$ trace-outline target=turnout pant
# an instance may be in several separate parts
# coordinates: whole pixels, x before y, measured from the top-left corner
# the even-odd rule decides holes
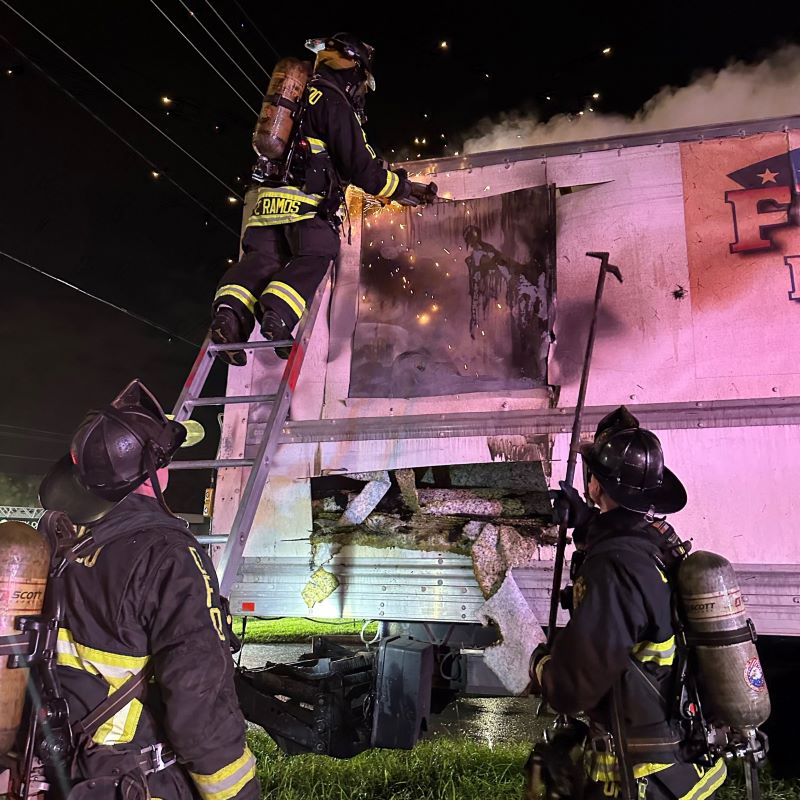
[[[226,270],[217,288],[213,303],[214,310],[221,305],[230,306],[241,322],[244,341],[248,338],[256,319],[261,320],[264,311],[272,308],[291,330],[300,318],[326,272],[331,260],[335,259],[340,249],[339,234],[325,218],[317,216],[310,219],[279,225],[246,227],[242,243],[243,254],[240,261]]]
[[[726,778],[726,764],[720,759],[715,765],[706,769],[690,763],[678,763],[636,780],[639,800],[711,800]],[[622,798],[621,786],[616,781],[598,782],[588,782],[584,794],[584,800],[603,800],[607,798]]]

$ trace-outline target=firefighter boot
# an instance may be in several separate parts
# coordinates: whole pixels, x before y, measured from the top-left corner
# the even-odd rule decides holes
[[[273,309],[265,309],[261,325],[261,331],[262,335],[266,341],[293,341],[291,330]],[[275,352],[278,357],[284,360],[289,358],[291,351],[291,347],[276,347]]]
[[[241,325],[233,309],[224,305],[218,307],[215,311],[210,328],[212,342],[216,344],[228,344],[242,341]],[[228,364],[236,366],[244,366],[247,362],[246,353],[242,350],[222,351],[216,353],[216,357]]]

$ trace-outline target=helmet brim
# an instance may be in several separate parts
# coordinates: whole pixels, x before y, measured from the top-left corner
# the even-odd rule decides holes
[[[672,471],[664,466],[661,486],[646,490],[638,490],[622,485],[611,479],[603,478],[603,468],[596,463],[593,457],[593,442],[581,444],[579,450],[587,467],[597,479],[606,494],[621,507],[633,511],[647,513],[652,509],[654,513],[663,514],[675,513],[684,508],[687,502],[686,488]]]
[[[41,504],[45,509],[65,512],[74,524],[87,525],[98,521],[111,511],[121,500],[113,501],[102,498],[92,492],[80,481],[77,468],[73,462],[70,454],[66,454],[51,468],[40,485],[39,496]]]

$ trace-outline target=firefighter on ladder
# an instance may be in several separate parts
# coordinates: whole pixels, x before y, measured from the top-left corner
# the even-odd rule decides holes
[[[674,722],[672,697],[677,682],[676,629],[673,615],[670,554],[679,540],[669,524],[653,515],[677,512],[686,505],[686,491],[677,477],[665,467],[660,441],[623,407],[601,420],[594,442],[581,450],[589,474],[588,493],[596,507],[591,509],[573,488],[564,484],[554,497],[554,513],[575,528],[574,540],[578,549],[571,563],[572,586],[565,599],[572,616],[550,651],[542,644],[531,655],[532,692],[541,693],[553,710],[565,715],[588,714],[589,730],[576,721],[560,730],[549,742],[537,745],[528,764],[533,776],[539,755],[545,789],[528,796],[601,798],[622,796],[618,747],[627,748],[633,793],[643,800],[708,800],[725,780],[727,770],[722,759],[706,769],[690,762],[682,729]],[[613,691],[617,691],[622,731],[614,733]]]
[[[95,541],[87,554],[70,565],[63,574],[63,621],[58,633],[57,672],[68,707],[76,747],[66,784],[56,775],[50,777],[51,785],[72,800],[144,800],[150,796],[166,800],[259,800],[260,794],[254,759],[245,742],[245,725],[233,686],[232,635],[226,603],[220,598],[214,567],[185,524],[168,510],[162,492],[167,487],[167,465],[186,438],[186,427],[167,418],[155,398],[139,381],[134,381],[106,407],[88,414],[73,436],[69,453],[52,468],[41,484],[40,499],[44,508],[64,512]],[[128,687],[142,675],[141,690],[133,694]],[[114,701],[117,691],[129,702]]]
[[[298,133],[309,151],[301,185],[264,186],[259,189],[255,207],[246,224],[240,261],[226,270],[216,290],[212,307],[211,338],[216,344],[247,341],[257,318],[263,335],[266,341],[292,340],[291,333],[340,248],[340,210],[347,185],[351,183],[377,197],[409,205],[425,204],[436,198],[435,184],[410,183],[403,170],[387,170],[368,144],[361,123],[366,92],[375,85],[372,73],[373,48],[347,32],[323,39],[311,40],[305,45],[318,54],[304,98],[305,108]],[[219,357],[235,366],[247,363],[244,351],[220,352]],[[288,359],[290,348],[277,348],[277,355]]]

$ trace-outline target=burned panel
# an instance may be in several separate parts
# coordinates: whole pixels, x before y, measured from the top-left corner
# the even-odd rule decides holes
[[[489,391],[493,392],[540,387],[547,383],[546,365],[550,338],[555,256],[554,205],[550,188],[542,186],[474,200],[442,202],[422,210],[391,206],[367,208],[363,217],[358,318],[354,334],[349,397],[420,397]]]

